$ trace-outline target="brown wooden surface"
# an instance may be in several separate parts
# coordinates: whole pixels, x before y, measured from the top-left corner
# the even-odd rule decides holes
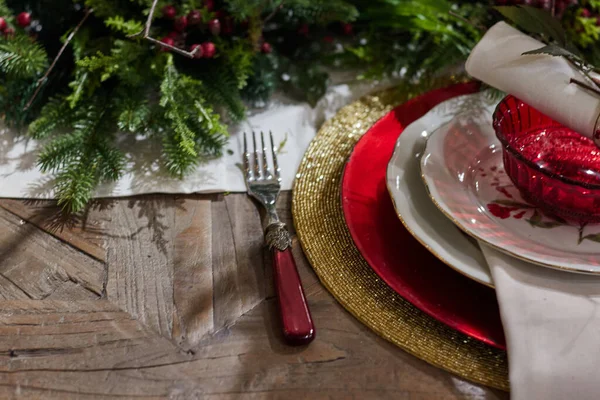
[[[0,200],[0,398],[68,398],[295,399],[508,399],[508,394],[473,385],[418,360],[376,336],[345,311],[319,283],[294,239],[294,251],[317,330],[317,338],[309,347],[293,348],[282,344],[272,284],[269,254],[263,247],[259,214],[254,204],[243,194],[223,196],[148,196],[99,202],[81,220],[72,223],[61,221],[51,202],[32,203],[19,200]],[[292,227],[289,193],[282,194],[279,204],[280,217]]]

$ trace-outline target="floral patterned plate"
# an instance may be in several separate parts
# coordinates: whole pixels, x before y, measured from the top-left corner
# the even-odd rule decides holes
[[[513,257],[551,268],[587,274],[600,274],[600,225],[573,225],[557,217],[543,214],[540,210],[524,201],[504,170],[502,159],[502,148],[494,133],[491,123],[492,106],[484,110],[465,111],[438,129],[428,140],[421,162],[422,177],[432,200],[444,214],[466,233]]]

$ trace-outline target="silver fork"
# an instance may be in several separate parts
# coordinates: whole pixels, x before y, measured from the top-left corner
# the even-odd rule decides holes
[[[268,150],[265,144],[264,133],[260,134],[262,153],[260,158],[256,140],[256,133],[252,132],[253,151],[251,160],[251,154],[248,149],[246,133],[244,133],[244,149],[243,162],[246,185],[248,194],[259,202],[266,209],[265,238],[266,242],[273,254],[274,277],[284,337],[288,343],[298,345],[307,344],[314,339],[315,331],[311,315],[307,304],[302,286],[291,250],[292,241],[286,225],[280,221],[276,211],[276,202],[281,189],[280,169],[278,164],[276,150],[271,132],[269,132],[273,169],[269,169]]]

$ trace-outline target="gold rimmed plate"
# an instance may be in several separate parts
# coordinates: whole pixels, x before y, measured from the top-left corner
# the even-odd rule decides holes
[[[442,125],[447,124],[461,108],[463,104],[478,102],[487,105],[487,99],[484,94],[479,93],[453,99],[439,105],[421,118],[409,125],[398,139],[391,159],[388,165],[386,176],[387,187],[399,219],[410,233],[433,254],[450,267],[472,279],[489,287],[494,287],[490,271],[477,243],[468,236],[463,234],[431,201],[421,179],[420,159],[425,149],[428,137]]]
[[[575,225],[554,217],[546,215],[539,209],[525,201],[504,170],[501,145],[495,135],[491,122],[493,106],[482,110],[466,111],[453,118],[429,137],[421,162],[422,179],[431,199],[441,212],[459,228],[474,238],[516,258],[546,267],[572,272],[590,274],[600,274],[600,245],[597,239],[600,235],[600,225]]]

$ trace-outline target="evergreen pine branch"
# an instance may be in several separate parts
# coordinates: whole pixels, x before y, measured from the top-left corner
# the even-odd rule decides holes
[[[98,97],[91,100],[85,105],[80,106],[78,112],[73,117],[71,131],[60,135],[46,145],[40,155],[38,162],[40,169],[45,172],[52,172],[56,174],[56,195],[59,205],[68,213],[74,213],[82,210],[92,197],[93,191],[100,182],[110,180],[115,180],[120,177],[124,167],[125,161],[123,154],[113,146],[115,130],[103,97]]]
[[[343,0],[286,0],[283,4],[284,10],[290,11],[296,16],[301,19],[324,25],[334,22],[350,22],[355,20],[359,15],[358,11],[350,2]]]
[[[74,117],[74,113],[62,98],[57,97],[49,100],[44,106],[39,117],[29,125],[28,134],[35,139],[44,139],[52,135],[59,128],[70,125]]]
[[[35,78],[43,72],[47,65],[47,55],[43,48],[37,43],[27,36],[19,34],[12,38],[0,39],[0,72],[7,75],[11,79],[18,79]]]
[[[0,0],[0,15],[4,17],[5,18],[12,19],[13,12],[12,11],[6,4],[5,0]]]
[[[164,111],[165,120],[169,122],[164,128],[163,145],[166,157],[166,167],[172,175],[181,177],[200,161],[203,156],[219,154],[224,142],[227,132],[225,127],[220,123],[218,115],[202,101],[203,86],[201,82],[179,73],[173,63],[173,58],[169,54],[161,86],[161,94],[160,105]]]
[[[227,10],[236,20],[241,21],[246,20],[254,16],[257,16],[261,14],[268,4],[268,0],[225,0]]]
[[[152,115],[151,109],[145,96],[140,96],[140,94],[130,92],[128,93],[123,93],[116,100],[115,108],[117,124],[118,128],[122,131],[133,133],[143,133],[148,129]]]

